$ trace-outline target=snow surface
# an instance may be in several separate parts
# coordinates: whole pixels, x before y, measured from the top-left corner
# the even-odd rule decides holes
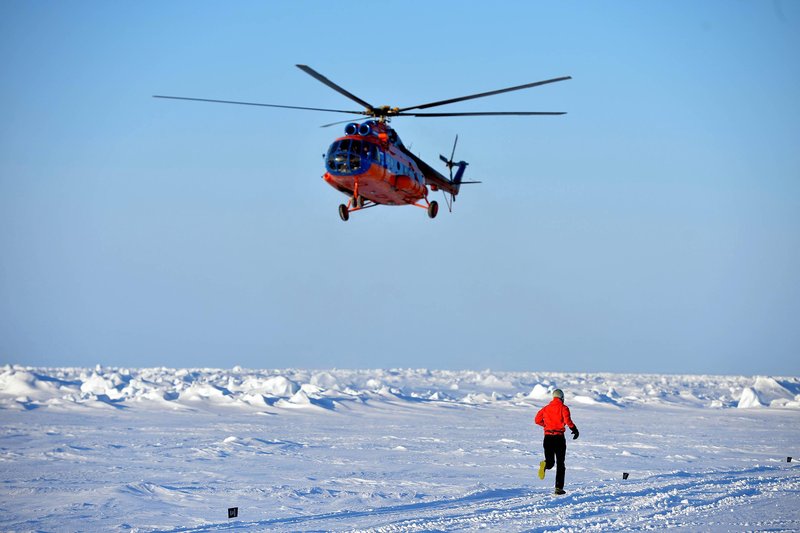
[[[800,453],[800,377],[774,377],[532,373],[408,370],[311,370],[56,368],[0,367],[0,530],[7,531],[427,531],[476,530],[518,531],[675,529],[697,531],[800,531],[798,463],[785,460]],[[536,476],[543,432],[531,420],[555,387],[562,388],[582,437],[568,441],[566,496],[553,496],[553,471],[541,482]],[[239,507],[239,517],[227,519],[228,507]]]

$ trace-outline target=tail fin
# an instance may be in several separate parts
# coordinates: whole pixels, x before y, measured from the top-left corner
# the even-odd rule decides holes
[[[453,200],[455,200],[455,195],[457,195],[460,190],[460,188],[466,168],[469,164],[464,161],[459,161],[456,165],[458,166],[455,177],[452,180],[454,184]]]

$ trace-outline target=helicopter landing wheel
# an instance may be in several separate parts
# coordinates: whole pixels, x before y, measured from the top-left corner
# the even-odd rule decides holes
[[[435,201],[431,201],[428,207],[427,211],[429,218],[433,219],[437,216],[438,212],[438,203]]]
[[[342,204],[340,204],[338,209],[340,218],[344,221],[348,221],[349,217],[349,211],[346,205]]]

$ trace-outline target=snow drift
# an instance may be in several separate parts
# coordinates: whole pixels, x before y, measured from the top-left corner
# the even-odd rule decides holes
[[[643,404],[722,408],[769,408],[800,409],[800,377],[770,377],[606,374],[475,371],[435,371],[424,369],[353,370],[329,370],[319,371],[296,369],[270,370],[224,369],[110,368],[37,368],[7,365],[0,370],[0,408],[13,409],[102,407],[120,408],[156,406],[178,409],[231,408],[267,411],[277,413],[288,409],[333,410],[357,403],[376,402],[436,402],[469,405],[498,404],[539,404],[549,400],[552,389],[563,388],[568,402],[617,408]]]

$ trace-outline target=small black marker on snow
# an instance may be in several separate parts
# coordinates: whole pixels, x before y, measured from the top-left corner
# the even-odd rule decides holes
[[[792,461],[792,457],[790,456],[788,457],[787,458],[787,463],[793,462]]]
[[[231,507],[233,508],[228,508],[228,518],[234,518],[238,517],[238,507]]]
[[[629,475],[629,473],[625,472],[623,472],[623,480],[627,480]]]

